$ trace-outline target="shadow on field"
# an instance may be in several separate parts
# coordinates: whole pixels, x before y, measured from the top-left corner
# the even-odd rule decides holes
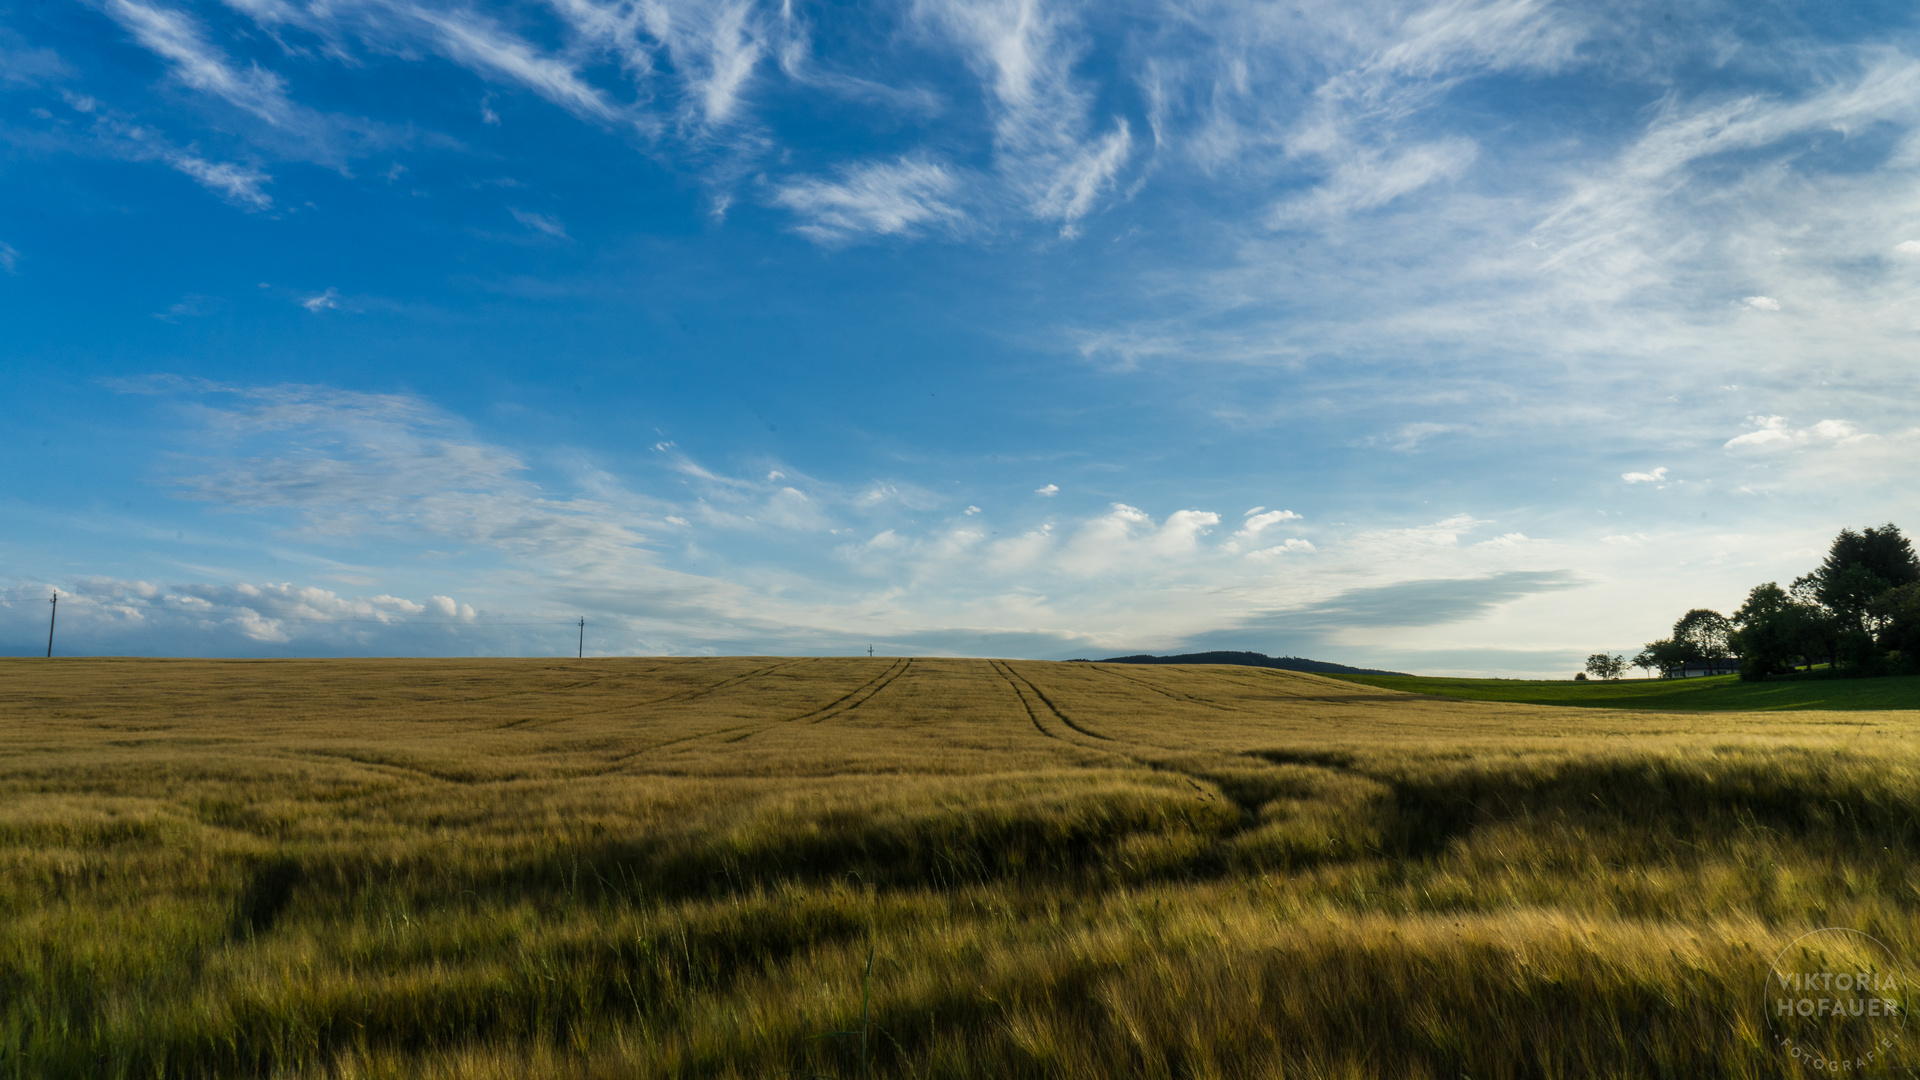
[[[450,874],[428,853],[414,865],[388,865],[377,876],[408,887],[419,902],[447,900],[453,893],[554,903],[565,897],[632,906],[743,896],[794,886],[842,884],[885,891],[953,891],[1008,882],[1090,890],[1163,881],[1212,880],[1364,860],[1433,861],[1464,849],[1483,830],[1504,827],[1541,831],[1630,860],[1691,860],[1702,845],[1767,840],[1851,850],[1898,848],[1920,842],[1920,791],[1900,777],[1876,773],[1873,759],[1793,751],[1455,766],[1368,764],[1351,754],[1268,751],[1231,761],[1184,765],[1172,783],[1119,785],[1049,797],[999,798],[949,790],[938,801],[760,807],[676,832],[618,837],[550,848]],[[303,878],[325,891],[353,887],[375,870],[342,853],[305,867],[281,860],[255,868],[236,911],[236,933],[265,932]]]
[[[262,861],[249,872],[245,887],[236,902],[232,922],[232,937],[245,938],[267,932],[292,899],[294,890],[303,876],[301,865],[291,858],[281,857]]]
[[[1614,835],[1639,847],[1646,858],[1666,854],[1673,845],[1688,846],[1767,835],[1783,840],[1809,840],[1850,849],[1895,847],[1920,838],[1920,793],[1902,778],[1876,773],[1870,760],[1797,751],[1783,751],[1765,756],[1748,754],[1692,760],[1675,758],[1575,761],[1540,769],[1471,770],[1389,778],[1393,804],[1382,821],[1382,852],[1403,857],[1431,859],[1483,828],[1501,823],[1555,824]]]

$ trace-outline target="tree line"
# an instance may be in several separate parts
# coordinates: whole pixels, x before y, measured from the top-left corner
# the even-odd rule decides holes
[[[1646,671],[1669,675],[1695,665],[1737,664],[1741,679],[1759,680],[1825,664],[1832,675],[1920,673],[1920,559],[1902,532],[1891,523],[1858,531],[1842,528],[1821,565],[1784,588],[1774,581],[1753,587],[1744,603],[1729,616],[1709,609],[1690,609],[1675,623],[1670,636],[1647,644],[1630,663]],[[1623,656],[1600,653],[1589,657],[1583,677],[1618,679],[1630,664]]]

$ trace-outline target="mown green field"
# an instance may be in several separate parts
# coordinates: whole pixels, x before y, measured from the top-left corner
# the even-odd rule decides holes
[[[1613,682],[1557,680],[1479,679],[1413,676],[1340,675],[1331,678],[1402,692],[1472,700],[1557,706],[1674,711],[1874,710],[1920,709],[1920,676],[1851,679],[1781,678],[1758,682],[1744,682],[1734,675],[1678,679],[1625,679]]]
[[[1779,1077],[1811,1075],[1777,1046],[1765,1001],[1774,956],[1809,930],[1846,926],[1920,959],[1920,711],[1665,713],[1455,700],[1267,669],[914,659],[634,659],[579,661],[0,661],[0,1077],[746,1078]],[[1797,1032],[1802,1049],[1864,1054],[1859,1026],[1835,1023]],[[1908,969],[1847,946],[1819,962],[1897,979],[1904,1011]],[[1907,1031],[1876,1059],[1904,1076],[1920,1065],[1920,1032]]]

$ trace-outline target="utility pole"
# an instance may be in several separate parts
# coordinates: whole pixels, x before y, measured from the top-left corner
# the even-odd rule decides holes
[[[46,657],[51,658],[53,643],[55,622],[57,618],[57,602],[58,596],[56,588],[50,601],[51,607],[50,612],[49,635]]]
[[[874,647],[870,643],[869,648],[869,657],[871,658],[874,654]]]
[[[584,652],[584,616],[579,619],[580,634],[577,658],[583,658]]]

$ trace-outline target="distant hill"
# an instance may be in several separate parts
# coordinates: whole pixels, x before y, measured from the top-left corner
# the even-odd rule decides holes
[[[1170,656],[1159,656],[1143,654],[1111,658],[1098,662],[1107,663],[1159,664],[1208,664],[1254,666],[1326,674],[1402,675],[1406,673],[1356,667],[1341,664],[1294,657],[1270,657],[1260,653],[1241,651],[1214,651]]]

